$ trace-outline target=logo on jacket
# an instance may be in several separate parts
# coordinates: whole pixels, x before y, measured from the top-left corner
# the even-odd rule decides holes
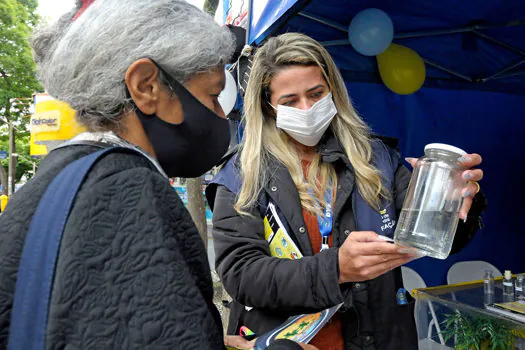
[[[386,208],[384,209],[379,211],[379,213],[381,216],[381,220],[382,224],[381,227],[381,231],[384,232],[386,230],[392,230],[396,223],[396,220],[392,220],[387,212]]]

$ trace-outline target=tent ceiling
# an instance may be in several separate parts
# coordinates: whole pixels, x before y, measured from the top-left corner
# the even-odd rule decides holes
[[[253,42],[260,42],[269,35],[293,31],[303,32],[322,42],[333,56],[347,81],[380,81],[375,58],[359,55],[348,43],[346,30],[351,20],[359,11],[372,7],[381,9],[390,15],[394,23],[396,35],[394,42],[412,48],[422,56],[427,66],[427,80],[425,85],[456,89],[477,89],[518,94],[525,94],[525,1],[519,0],[496,1],[410,0],[405,1],[339,0],[314,0],[310,1],[270,1],[265,5],[258,4],[258,16],[251,29]]]

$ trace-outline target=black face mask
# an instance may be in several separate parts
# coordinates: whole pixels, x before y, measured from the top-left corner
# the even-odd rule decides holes
[[[190,93],[186,88],[157,65],[159,69],[168,79],[172,89],[181,103],[183,111],[184,121],[180,124],[172,124],[160,119],[156,114],[148,115],[136,108],[136,112],[155,151],[159,163],[169,177],[196,177],[200,176],[215,166],[221,159],[228,149],[230,138],[229,121],[220,117],[205,106]]]

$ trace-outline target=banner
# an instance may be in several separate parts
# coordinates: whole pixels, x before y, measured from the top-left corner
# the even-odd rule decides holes
[[[31,134],[30,153],[31,156],[43,156],[47,154],[49,150],[55,147],[59,144],[72,138],[82,132],[86,130],[86,128],[78,124],[75,119],[75,111],[64,102],[56,100],[47,94],[43,93],[33,95],[34,113],[31,118],[29,129]]]

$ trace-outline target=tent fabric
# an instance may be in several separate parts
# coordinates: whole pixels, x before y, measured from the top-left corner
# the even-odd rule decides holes
[[[485,228],[477,232],[473,240],[463,251],[444,260],[425,258],[414,261],[408,265],[420,273],[429,286],[445,284],[447,271],[455,262],[469,260],[485,260],[495,265],[501,270],[509,269],[516,272],[524,272],[525,258],[521,248],[525,246],[521,213],[525,212],[525,187],[517,170],[521,153],[525,150],[525,98],[515,95],[492,92],[422,88],[418,93],[408,96],[396,95],[380,84],[347,82],[348,91],[358,112],[376,133],[398,138],[400,151],[403,157],[421,157],[425,145],[434,142],[449,143],[470,152],[480,153],[483,157],[483,169],[486,177],[480,183],[488,199],[488,207],[483,216]]]
[[[293,14],[296,9],[307,3],[307,1],[289,0],[276,1],[266,0],[252,0],[249,28],[249,43],[259,43],[269,34],[275,31],[275,28],[286,20],[289,15]]]
[[[423,1],[411,0],[402,2],[370,0],[359,1],[339,0],[327,0],[297,1],[288,0],[283,2],[271,1],[256,1],[258,13],[252,16],[250,35],[250,42],[258,44],[269,35],[293,31],[304,33],[321,42],[348,39],[348,33],[311,19],[302,15],[315,16],[325,19],[347,28],[353,16],[364,9],[374,7],[385,11],[393,21],[396,35],[437,30],[451,30],[475,25],[494,26],[494,28],[478,30],[481,34],[489,36],[514,49],[510,50],[470,32],[410,38],[395,38],[394,42],[412,48],[425,59],[470,78],[473,82],[464,80],[427,64],[427,78],[425,86],[459,89],[499,91],[525,95],[525,6],[525,2],[520,0],[487,2],[478,0],[456,2],[452,0],[435,1],[431,0]],[[359,54],[349,45],[327,46],[343,74],[349,81],[380,82],[375,57],[366,57]],[[517,75],[481,82],[481,80],[520,62],[523,63],[506,73]]]
[[[302,32],[322,42],[345,39],[348,33],[303,16],[316,16],[347,27],[354,15],[364,9],[374,7],[384,10],[392,18],[396,34],[465,27],[476,24],[495,26],[479,31],[513,47],[513,51],[477,36],[471,32],[393,40],[397,43],[410,47],[426,59],[475,79],[489,76],[512,65],[516,65],[509,77],[480,82],[469,82],[427,65],[427,77],[424,87],[412,95],[403,96],[393,93],[381,83],[375,58],[360,56],[350,45],[338,46],[326,46],[341,71],[354,105],[375,133],[399,138],[402,156],[421,157],[425,145],[432,142],[449,143],[471,152],[480,153],[484,159],[482,166],[486,178],[480,183],[488,198],[488,208],[484,215],[485,228],[477,233],[472,242],[460,253],[443,260],[424,258],[408,264],[421,274],[428,285],[446,284],[447,269],[457,261],[472,260],[485,260],[504,270],[523,272],[525,239],[522,227],[522,216],[525,211],[525,188],[518,169],[525,146],[525,62],[519,65],[525,58],[525,25],[503,27],[499,24],[525,20],[525,0],[494,1],[410,0],[405,1],[367,0],[351,0],[271,1],[257,0],[259,15],[252,17],[249,43],[259,44],[268,37],[285,32]]]

